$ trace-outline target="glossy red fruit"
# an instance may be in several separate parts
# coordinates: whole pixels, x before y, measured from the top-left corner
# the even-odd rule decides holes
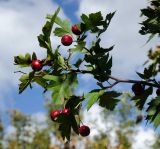
[[[64,46],[68,46],[72,44],[73,40],[71,36],[69,35],[65,35],[61,38],[61,42]]]
[[[62,109],[61,113],[64,114],[69,115],[70,113],[70,109],[66,108]]]
[[[80,29],[79,29],[77,25],[73,25],[72,28],[72,32],[76,35],[80,35],[82,33]]]
[[[89,135],[90,133],[90,128],[88,126],[84,125],[83,125],[79,128],[79,132],[81,136],[85,137]]]
[[[144,86],[140,83],[135,83],[134,85],[133,83],[132,90],[133,91],[135,95],[141,95],[144,91]]]
[[[157,96],[160,96],[160,89],[159,87],[156,91]]]
[[[59,110],[55,110],[51,112],[51,119],[54,121],[56,117],[58,117],[60,115],[60,111]]]
[[[42,62],[41,60],[34,60],[33,62],[32,60],[31,66],[34,71],[40,71],[42,68],[43,67]]]

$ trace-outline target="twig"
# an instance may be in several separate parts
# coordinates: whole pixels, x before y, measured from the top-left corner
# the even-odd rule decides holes
[[[27,74],[27,73],[20,71],[14,71],[14,73],[18,73]]]

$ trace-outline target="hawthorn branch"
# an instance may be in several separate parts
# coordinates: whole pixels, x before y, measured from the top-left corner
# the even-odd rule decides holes
[[[147,81],[141,80],[135,80],[127,79],[123,79],[110,75],[108,75],[108,78],[115,81],[114,83],[109,86],[103,87],[107,89],[107,88],[111,88],[116,85],[120,83],[141,83],[141,84],[154,87],[159,88],[160,86],[159,84],[152,83]],[[92,71],[82,70],[76,69],[78,70],[72,70],[72,72],[74,72],[84,74],[92,74]],[[148,80],[151,81],[153,80]]]
[[[121,82],[124,83],[140,83],[144,85],[155,87],[158,87],[156,88],[160,87],[160,85],[159,84],[151,83],[146,81],[140,80],[134,80],[126,79],[122,79],[109,75],[108,77],[113,80],[114,80],[119,83]],[[116,82],[116,84],[117,84],[117,83]]]

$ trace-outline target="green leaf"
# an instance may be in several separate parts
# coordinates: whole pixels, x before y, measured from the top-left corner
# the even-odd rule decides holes
[[[146,120],[152,122],[153,122],[154,127],[157,128],[160,124],[160,111],[159,113],[160,107],[160,96],[157,97],[151,100],[148,104],[149,106],[147,110],[146,109],[147,115]]]
[[[81,64],[83,61],[82,59],[78,59],[74,65],[76,68],[79,68]]]
[[[112,65],[112,57],[110,57],[110,58],[106,64],[106,69],[109,70],[111,69]]]
[[[57,10],[56,10],[54,14],[50,19],[50,20],[46,22],[46,23],[42,29],[42,35],[41,33],[38,37],[39,45],[42,47],[47,49],[51,51],[50,42],[50,37],[52,29],[53,26],[56,18],[60,10],[60,8],[59,6]]]
[[[92,47],[91,50],[95,52],[97,54],[102,54],[100,53],[104,54],[110,51],[115,47],[113,46],[109,48],[105,48],[105,49],[100,46],[100,43],[101,39],[99,38]]]
[[[71,26],[69,21],[68,20],[64,20],[62,21],[58,16],[55,21],[56,25],[57,24],[62,28],[69,33],[71,33]]]
[[[149,95],[151,95],[153,91],[153,87],[150,87],[145,90],[144,91],[141,95],[137,96],[135,96],[131,99],[134,101],[135,101],[136,106],[141,110],[142,110],[144,106]]]
[[[150,79],[151,77],[156,75],[156,65],[154,64],[152,64],[147,67],[149,68],[145,68],[143,74],[137,72],[137,73],[139,76],[140,77],[143,79]]]
[[[98,101],[99,97],[104,93],[104,90],[94,90],[84,96],[87,100],[88,99],[86,106],[87,106],[87,110],[89,110],[94,103]]]
[[[99,26],[103,24],[103,20],[102,22],[103,18],[101,12],[98,12],[94,13],[89,14],[89,16],[88,16],[84,14],[82,14],[81,18],[83,22],[82,24],[81,22],[81,26],[82,32],[83,32],[94,29],[96,26]]]
[[[82,104],[82,101],[85,99],[83,97],[75,96],[71,96],[67,101],[66,105],[65,106],[65,107],[70,109],[74,115],[78,115],[79,113],[80,108]]]
[[[57,28],[59,27],[55,28],[54,33],[55,36],[61,37],[67,34],[69,34],[71,33],[67,31],[62,28]]]
[[[136,72],[140,78],[145,79],[145,78],[144,74],[137,72]]]
[[[50,82],[48,86],[47,85],[47,89],[52,91],[52,98],[54,103],[58,105],[59,104],[63,104],[65,98],[67,99],[71,96],[73,95],[73,90],[77,85],[78,84],[77,79],[77,75],[75,74],[65,74],[61,76],[54,76],[50,75],[44,76],[44,79],[51,81]]]
[[[57,120],[55,121],[60,123],[59,128],[59,132],[60,130],[61,135],[65,141],[66,139],[69,141],[70,141],[71,129],[72,128],[76,134],[79,134],[79,123],[78,125],[75,117],[71,112],[69,115],[64,115],[60,114],[57,119]]]
[[[19,94],[20,94],[27,88],[30,83],[29,81],[25,81],[27,82],[23,82],[19,84]]]
[[[20,80],[21,83],[19,85],[19,94],[23,92],[28,86],[29,85],[30,85],[34,76],[34,72],[30,72],[29,74],[25,74],[21,76],[19,80]]]
[[[86,44],[86,42],[81,41],[80,43],[79,41],[75,48],[70,49],[71,52],[79,52],[83,53],[83,51],[82,51]]]
[[[59,125],[59,130],[64,141],[65,140],[67,139],[69,141],[70,140],[71,128],[71,124],[70,123],[68,124],[69,123],[64,123],[63,125],[63,123]]]
[[[19,81],[23,82],[29,79],[29,74],[25,74],[21,75],[21,77],[19,79]]]
[[[119,101],[121,100],[115,98],[119,97],[121,94],[122,93],[118,93],[114,91],[107,91],[109,92],[105,92],[101,97],[100,95],[99,104],[101,107],[104,107],[109,110],[114,110],[114,109]]]
[[[146,44],[150,42],[155,36],[155,34],[151,34],[148,39],[146,43]]]
[[[78,136],[79,134],[79,123],[78,125],[74,115],[71,114],[70,116],[71,126],[74,131]]]
[[[103,28],[99,30],[98,37],[104,32],[106,31],[112,19],[115,14],[115,12],[107,14],[105,20],[103,22]]]
[[[93,26],[97,26],[102,25],[102,22],[103,18],[101,12],[100,11],[98,12],[89,14],[89,19],[91,23]]]
[[[94,68],[93,65],[85,65],[87,69],[87,71],[93,71]]]
[[[65,68],[65,62],[64,58],[60,55],[59,57],[58,55],[58,64],[63,68]]]
[[[39,76],[35,76],[33,79],[33,82],[35,82],[44,88],[46,88],[48,84],[47,82],[43,77]]]
[[[42,34],[41,34],[38,36],[39,46],[47,49],[50,47],[48,47],[48,43],[47,43],[44,35]]]
[[[46,74],[43,78],[47,80],[49,80],[57,82],[60,80],[60,76],[47,75]]]
[[[32,61],[37,59],[36,53],[34,52],[33,51],[32,57]]]
[[[48,20],[42,29],[43,34],[47,37],[51,37],[50,36],[52,29],[53,26],[58,14],[60,10],[60,8],[59,6],[57,10],[56,10],[54,14],[50,20],[49,22]]]
[[[21,67],[29,67],[31,64],[31,57],[29,53],[28,52],[25,56],[21,55],[15,56],[14,59],[15,65],[17,65]]]
[[[101,34],[106,31],[109,25],[111,20],[115,13],[115,12],[107,14],[105,19],[104,21],[101,13],[102,12],[98,12],[94,13],[89,14],[89,16],[88,16],[84,14],[82,14],[81,18],[83,22],[82,24],[81,22],[81,28],[82,32],[87,32],[85,31],[91,30],[91,33],[98,33],[98,38],[100,35]],[[99,26],[102,26],[102,28],[99,28]]]
[[[55,23],[59,25],[60,27],[55,28],[54,33],[55,36],[62,37],[64,35],[68,34],[72,34],[70,22],[67,20],[62,21],[58,16],[55,21]]]

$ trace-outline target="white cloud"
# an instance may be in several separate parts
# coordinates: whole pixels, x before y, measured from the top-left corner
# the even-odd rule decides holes
[[[155,131],[153,129],[149,128],[144,128],[140,126],[136,128],[137,133],[134,138],[134,142],[132,144],[132,149],[152,149],[152,147],[151,147],[155,142],[156,137],[155,136]]]
[[[99,135],[102,131],[104,133],[106,132],[110,139],[110,142],[112,146],[116,146],[117,145],[117,141],[116,130],[118,129],[119,123],[114,116],[115,115],[109,115],[105,121],[105,123],[102,117],[102,110],[104,109],[100,108],[97,104],[95,105],[93,105],[89,111],[87,111],[85,110],[83,114],[84,117],[83,120],[84,125],[88,125],[90,127],[91,131],[90,136],[88,136],[92,139],[94,139],[94,137]]]
[[[98,136],[100,133],[101,132],[106,133],[109,138],[111,147],[115,147],[117,144],[118,146],[118,138],[116,132],[120,128],[119,126],[120,124],[118,120],[117,122],[117,117],[114,115],[110,114],[105,118],[105,122],[104,119],[102,117],[102,108],[101,108],[97,105],[93,105],[91,109],[88,111],[84,111],[83,114],[83,121],[84,125],[88,125],[90,127],[91,131],[89,138],[94,139],[94,136]],[[152,149],[151,146],[155,143],[156,137],[156,132],[151,128],[147,128],[141,125],[136,125],[138,126],[133,126],[134,128],[134,132],[129,138],[132,144],[132,149]],[[125,135],[125,133],[126,128],[125,130],[121,130]]]
[[[16,133],[16,128],[13,126],[9,125],[6,129],[6,135],[12,135]]]
[[[47,117],[47,115],[43,112],[38,112],[31,115],[31,121],[36,124],[39,125],[46,125]]]
[[[7,97],[8,99],[11,91],[15,85],[18,89],[18,80],[19,74],[14,74],[14,71],[18,69],[13,64],[13,57],[19,54],[24,54],[27,52],[32,53],[32,50],[36,52],[39,58],[46,56],[45,49],[40,48],[38,43],[37,36],[41,33],[41,29],[43,25],[45,22],[45,18],[46,14],[51,14],[56,10],[58,6],[51,0],[40,0],[36,1],[32,0],[11,0],[9,1],[0,1],[0,36],[0,52],[1,50],[0,59],[0,69],[1,71],[0,76],[0,80],[1,84],[0,85],[1,101],[5,96],[5,101]],[[63,10],[61,10],[60,15],[60,17],[64,18],[65,16],[63,12]],[[53,41],[57,43],[57,40]]]

